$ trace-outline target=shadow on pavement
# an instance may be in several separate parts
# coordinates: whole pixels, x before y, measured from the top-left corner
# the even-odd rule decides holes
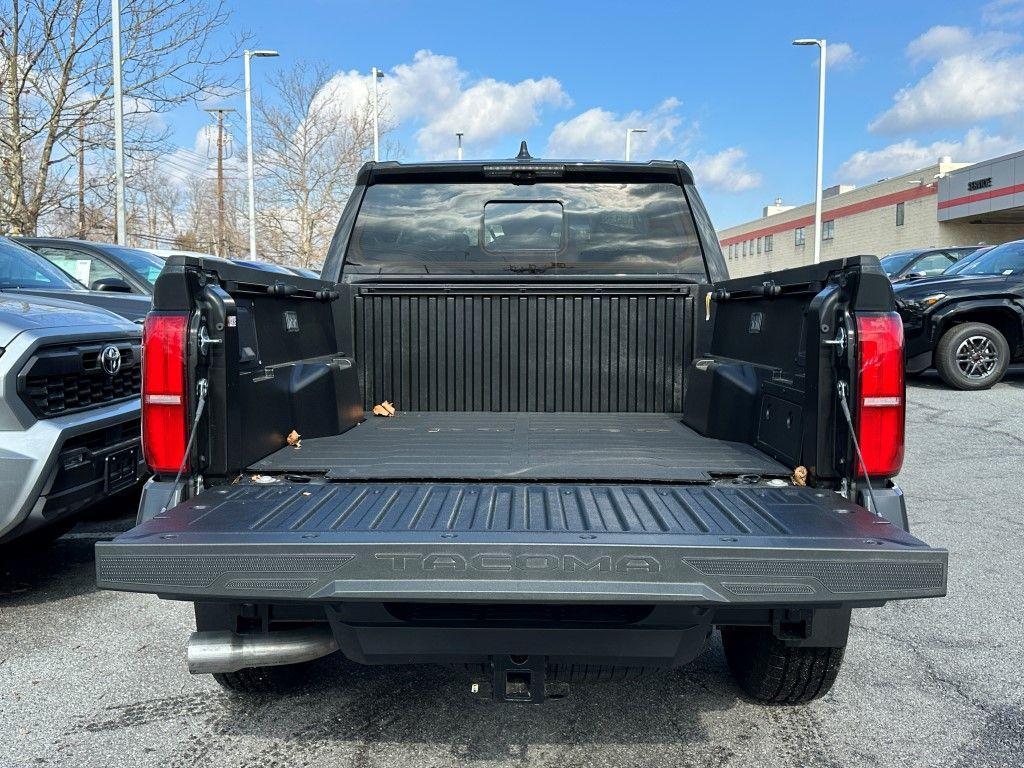
[[[958,391],[945,384],[935,371],[930,370],[919,375],[907,377],[907,385],[916,389],[933,389],[954,392]],[[1002,381],[995,385],[993,389],[1007,388],[1024,389],[1024,366],[1016,366],[1009,368]],[[971,394],[964,391],[965,396]]]
[[[83,594],[95,591],[94,546],[97,541],[110,538],[134,526],[135,509],[129,501],[119,501],[86,512],[84,518],[60,538],[51,539],[44,535],[31,535],[0,546],[0,606],[35,604]]]
[[[528,760],[528,750],[539,744],[652,746],[652,758],[666,745],[710,742],[703,720],[737,705],[741,693],[731,684],[720,642],[716,634],[705,655],[680,670],[656,672],[634,681],[572,685],[567,699],[550,700],[541,706],[510,704],[475,698],[470,692],[468,675],[462,668],[446,666],[363,667],[332,656],[311,665],[311,682],[289,695],[270,698],[223,695],[220,710],[206,726],[224,739],[258,737],[268,742],[267,755],[250,754],[250,760],[286,755],[292,760],[332,743],[353,742],[374,750],[376,744],[419,743],[447,744],[457,762]],[[180,764],[199,762],[203,753],[182,754]],[[209,748],[216,750],[217,740],[208,740]],[[715,748],[731,751],[727,744]]]

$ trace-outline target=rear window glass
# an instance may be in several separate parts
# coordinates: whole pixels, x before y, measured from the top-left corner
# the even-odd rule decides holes
[[[346,255],[346,270],[365,273],[492,274],[504,272],[535,273],[704,274],[705,268],[698,238],[682,187],[669,183],[632,184],[591,182],[518,185],[510,183],[409,183],[377,184],[366,189]]]

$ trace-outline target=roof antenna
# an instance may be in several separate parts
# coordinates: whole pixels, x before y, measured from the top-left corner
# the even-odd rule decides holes
[[[518,160],[526,160],[533,159],[528,150],[527,143],[524,139],[521,143],[519,152],[516,158]]]

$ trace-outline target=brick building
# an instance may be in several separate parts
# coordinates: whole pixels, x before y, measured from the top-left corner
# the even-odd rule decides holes
[[[973,164],[954,163],[947,157],[930,166],[862,187],[840,185],[823,191],[821,260],[860,254],[882,255],[911,248],[1000,243],[1024,237],[1024,150],[1013,154]],[[732,276],[756,274],[810,263],[813,258],[814,204],[788,207],[777,200],[758,219],[717,232]]]

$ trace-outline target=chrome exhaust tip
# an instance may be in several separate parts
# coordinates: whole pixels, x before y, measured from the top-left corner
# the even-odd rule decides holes
[[[329,626],[255,634],[240,634],[228,631],[199,631],[192,633],[187,644],[186,654],[189,672],[193,674],[228,673],[247,668],[276,666],[310,661],[337,651],[339,646]]]

